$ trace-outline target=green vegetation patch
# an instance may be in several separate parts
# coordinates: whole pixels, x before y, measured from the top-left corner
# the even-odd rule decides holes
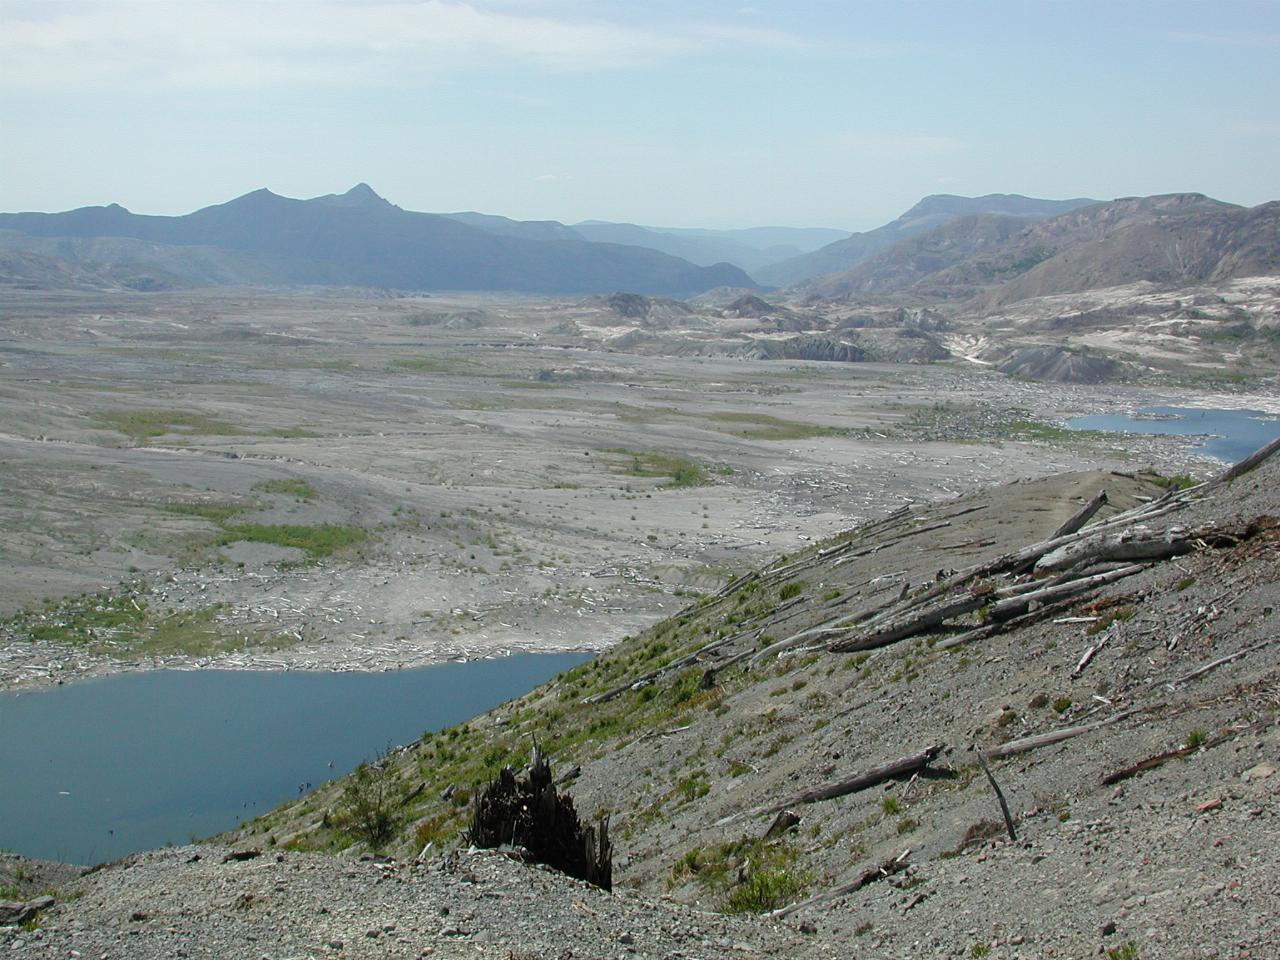
[[[218,605],[185,611],[159,612],[152,607],[143,593],[127,589],[119,593],[103,592],[47,603],[39,610],[22,612],[1,624],[5,633],[24,634],[34,640],[81,647],[93,653],[123,659],[151,656],[204,656],[245,648],[257,650],[277,649],[289,641],[262,633],[237,634],[217,622]]]
[[[388,365],[389,370],[423,374],[453,374],[462,375],[475,374],[483,369],[473,361],[440,356],[395,357]]]
[[[233,524],[221,523],[222,532],[217,542],[219,546],[241,541],[261,543],[303,550],[313,559],[329,556],[340,550],[361,542],[369,535],[364,528],[354,525],[323,524],[315,525],[246,523]]]
[[[679,456],[655,452],[638,451],[625,448],[611,448],[605,452],[629,458],[626,470],[630,475],[640,477],[668,477],[669,481],[666,486],[674,488],[685,488],[705,485],[708,481],[707,473],[704,467],[692,460]]]
[[[822,437],[841,437],[850,434],[846,429],[794,421],[763,414],[744,412],[720,412],[711,414],[707,418],[717,430],[747,439],[774,441],[808,439]]]
[[[315,489],[305,480],[290,478],[266,480],[254,485],[253,489],[261,492],[291,496],[300,500],[309,501],[315,499],[318,495]]]
[[[218,436],[240,435],[248,432],[239,427],[208,415],[188,411],[155,409],[157,410],[131,410],[109,411],[102,413],[99,418],[106,426],[131,437],[136,443],[170,434]]]
[[[800,899],[813,882],[812,872],[796,869],[797,851],[789,843],[755,838],[723,843],[706,850],[696,847],[688,851],[677,861],[672,870],[671,883],[693,881],[720,899],[722,908],[727,913],[760,913],[780,908]]]

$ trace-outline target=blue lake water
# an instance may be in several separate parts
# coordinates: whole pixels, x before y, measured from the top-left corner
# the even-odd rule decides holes
[[[27,856],[90,864],[114,859],[137,850],[179,843],[225,830],[299,795],[300,784],[316,785],[342,775],[387,747],[475,716],[588,659],[583,653],[516,656],[382,673],[167,671],[119,675],[44,690],[0,693],[0,847]]]
[[[1157,406],[1140,409],[1137,417],[1122,415],[1101,415],[1076,418],[1066,422],[1069,429],[1188,436],[1208,435],[1205,441],[1197,446],[1206,454],[1229,463],[1235,463],[1280,436],[1280,417],[1254,410],[1205,409]]]

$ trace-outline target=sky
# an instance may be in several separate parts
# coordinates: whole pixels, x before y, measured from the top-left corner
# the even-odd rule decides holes
[[[865,230],[891,220],[926,194],[1018,193],[1048,198],[1129,196],[1190,190],[1248,206],[1280,198],[1280,0],[1015,0],[810,0],[726,2],[692,0],[0,0],[0,211],[57,210],[117,202],[138,213],[180,214],[265,187],[293,198],[342,192],[361,180],[405,209],[441,212],[475,210],[523,219],[604,219],[668,226],[739,227],[768,224]]]

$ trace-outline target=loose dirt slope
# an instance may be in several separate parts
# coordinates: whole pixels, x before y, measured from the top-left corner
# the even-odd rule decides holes
[[[367,862],[340,782],[246,826],[227,842],[264,853],[251,863],[221,863],[225,848],[182,849],[132,858],[66,887],[78,896],[43,913],[39,932],[6,932],[33,956],[140,956],[341,956],[736,956],[1273,957],[1280,882],[1275,862],[1280,754],[1280,672],[1274,644],[1280,561],[1280,458],[1236,480],[1173,494],[1154,475],[1078,474],[997,488],[927,508],[898,512],[765,568],[497,712],[395,751],[385,767],[398,832],[384,848],[402,860],[386,867]],[[474,784],[503,765],[525,762],[534,736],[566,774],[579,811],[612,814],[615,896],[486,854],[452,853]],[[1028,573],[1007,554],[1048,537],[1102,489],[1110,500],[1077,543],[1135,524],[1187,552],[1130,569],[1140,536],[1067,572]],[[801,792],[937,747],[916,771],[806,803]],[[1118,580],[1003,619],[1020,594],[1101,572]],[[938,628],[888,642],[891,626],[944,605],[957,613]],[[992,791],[969,748],[975,744],[988,753],[1019,839],[1009,840]],[[689,912],[668,898],[708,910],[779,913],[748,922]],[[780,809],[799,821],[765,836]]]

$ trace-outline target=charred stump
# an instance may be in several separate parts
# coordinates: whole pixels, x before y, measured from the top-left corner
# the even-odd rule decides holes
[[[467,839],[476,848],[494,848],[506,845],[524,847],[532,860],[611,891],[611,847],[608,835],[608,817],[601,818],[598,828],[581,824],[570,795],[557,793],[550,766],[535,745],[533,758],[527,771],[518,776],[508,768],[503,768],[496,779],[489,783],[477,800]]]

